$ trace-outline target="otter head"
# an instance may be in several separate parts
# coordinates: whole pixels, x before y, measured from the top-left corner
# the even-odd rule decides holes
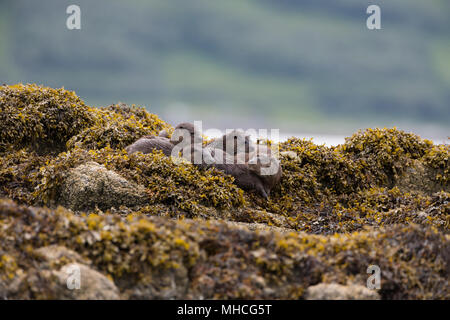
[[[190,123],[186,122],[185,122],[178,124],[175,128],[175,130],[187,130],[192,136],[196,133],[196,129],[194,125]]]
[[[244,153],[248,154],[253,152],[255,148],[253,143],[250,138],[250,136],[245,134],[242,130],[233,130],[233,131],[224,136],[223,137],[223,150],[230,154],[235,156],[240,153]]]
[[[282,173],[281,165],[279,160],[272,156],[258,155],[249,160],[248,166],[250,171],[257,175],[261,180],[263,184],[263,187],[267,195],[269,195],[272,188],[280,182]]]
[[[196,128],[193,124],[185,122],[178,124],[175,128],[174,132],[172,135],[171,141],[173,144],[177,144],[181,142],[186,137],[187,139],[189,136],[192,144],[194,141],[194,137],[199,136],[201,136]]]

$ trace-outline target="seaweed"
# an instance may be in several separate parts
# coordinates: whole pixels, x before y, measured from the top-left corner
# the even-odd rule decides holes
[[[0,125],[2,129],[0,133],[0,151],[7,146],[13,146],[18,149],[25,147],[31,147],[41,154],[50,152],[57,153],[65,149],[66,141],[94,123],[94,118],[88,107],[74,92],[63,89],[54,89],[33,84],[17,84],[15,85],[4,85],[0,87]]]
[[[450,226],[449,146],[436,144],[396,128],[368,129],[356,133],[336,148],[317,145],[308,140],[292,138],[280,144],[280,158],[283,173],[280,184],[273,189],[270,199],[266,200],[251,192],[245,192],[234,184],[234,178],[214,168],[200,168],[186,162],[177,162],[160,152],[128,154],[123,148],[143,136],[156,135],[162,130],[172,133],[173,128],[143,108],[120,103],[100,108],[89,107],[73,92],[34,85],[0,86],[0,215],[0,297],[31,299],[66,298],[49,277],[73,260],[70,255],[48,263],[38,254],[40,248],[57,245],[79,254],[84,263],[113,281],[122,298],[288,298],[304,298],[308,287],[321,283],[356,284],[365,285],[367,265],[376,264],[382,269],[382,288],[379,292],[382,299],[448,299],[449,230]],[[94,199],[82,199],[90,190],[80,193],[77,202],[86,205],[80,208],[69,206],[65,198],[72,190],[74,178],[83,189],[83,179],[89,179],[89,188],[97,188]],[[109,179],[117,179],[123,193],[115,199],[99,199],[112,194],[105,192],[105,180],[95,180],[96,169]],[[88,168],[89,176],[74,177],[76,169]]]

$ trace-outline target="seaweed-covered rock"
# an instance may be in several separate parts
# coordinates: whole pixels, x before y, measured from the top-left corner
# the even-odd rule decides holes
[[[346,286],[338,284],[333,283],[329,284],[324,283],[320,283],[320,284],[307,288],[305,296],[307,300],[379,300],[380,298],[376,290],[372,290],[360,285],[352,285]]]
[[[6,299],[29,298],[36,299],[62,299],[97,300],[120,299],[119,291],[112,281],[102,274],[89,267],[87,260],[82,258],[80,255],[73,251],[61,246],[51,245],[53,246],[43,247],[34,251],[35,257],[35,268],[30,268],[26,272],[22,271],[9,285],[2,288],[0,283],[0,295]]]
[[[61,188],[60,203],[66,207],[75,211],[80,211],[98,208],[104,210],[113,207],[117,208],[121,206],[134,207],[141,206],[149,202],[149,198],[144,187],[130,182],[116,173],[95,162],[88,162],[70,170]]]
[[[94,123],[94,118],[88,107],[74,92],[61,89],[55,89],[39,86],[33,84],[29,85],[18,84],[9,86],[5,85],[0,87],[0,128],[0,150],[9,145],[19,149],[25,146],[30,146],[40,153],[57,152],[65,149],[65,144],[69,139]]]
[[[379,184],[382,183],[386,186],[393,186],[393,185],[406,168],[410,166],[413,160],[422,158],[434,145],[431,141],[422,139],[418,136],[412,133],[407,133],[396,128],[372,129],[369,128],[364,131],[360,131],[356,133],[349,138],[347,138],[345,143],[336,148],[343,154],[352,158],[363,164],[367,165],[365,169],[370,171],[378,181]]]
[[[101,216],[93,214],[76,216],[62,208],[54,210],[21,206],[9,200],[0,200],[0,223],[3,235],[0,241],[0,291],[12,287],[18,288],[14,297],[25,298],[47,298],[46,292],[58,292],[48,288],[48,282],[35,275],[45,271],[61,270],[61,266],[76,262],[77,254],[65,255],[51,253],[51,257],[67,257],[49,265],[42,264],[42,252],[37,255],[34,249],[55,244],[69,248],[91,262],[89,268],[96,270],[113,280],[123,298],[250,298],[254,299],[269,298],[294,299],[307,297],[306,289],[321,282],[343,284],[350,280],[355,285],[365,286],[367,278],[366,270],[369,265],[378,265],[382,273],[379,294],[382,299],[448,299],[448,270],[450,243],[449,238],[432,226],[411,225],[407,226],[397,225],[346,234],[336,234],[327,236],[298,233],[283,234],[271,231],[254,232],[242,227],[235,227],[225,222],[210,223],[202,220],[180,221],[158,217],[105,215]],[[13,285],[29,278],[27,287]]]
[[[0,134],[0,199],[0,242],[0,297],[29,299],[72,298],[221,298],[308,298],[316,294],[349,298],[356,296],[355,286],[365,286],[367,265],[377,264],[382,271],[380,297],[384,299],[448,299],[450,204],[448,145],[436,145],[413,134],[394,129],[368,129],[357,133],[337,147],[318,146],[310,141],[293,138],[280,144],[281,182],[272,191],[268,200],[236,187],[233,177],[213,168],[199,168],[186,162],[177,162],[159,152],[128,154],[123,148],[144,135],[156,135],[162,129],[170,136],[173,129],[154,115],[139,107],[118,104],[103,108],[89,108],[72,92],[31,85],[17,85],[0,87],[0,124],[3,130]],[[94,278],[88,293],[68,292],[62,283],[69,264],[76,264]],[[107,295],[98,294],[98,288],[106,289]]]
[[[185,162],[178,164],[159,152],[144,155],[139,153],[129,155],[123,150],[117,150],[109,148],[104,148],[100,150],[88,150],[76,148],[66,153],[62,153],[48,164],[41,169],[39,176],[40,182],[36,187],[35,196],[38,203],[54,206],[61,202],[61,191],[68,176],[71,169],[90,161],[94,161],[119,174],[129,181],[145,187],[150,199],[150,204],[161,204],[173,207],[175,211],[182,211],[197,215],[201,214],[205,207],[211,207],[219,209],[229,209],[242,206],[243,202],[242,190],[238,189],[233,183],[233,178],[213,169],[205,170],[200,170],[191,164]]]
[[[75,147],[79,147],[89,149],[100,149],[108,146],[117,149],[122,149],[134,142],[142,136],[151,135],[157,135],[161,130],[172,131],[173,129],[166,123],[153,114],[148,113],[144,108],[135,106],[130,106],[120,103],[104,108],[90,109],[91,113],[95,116],[95,123],[77,135],[72,137],[67,143],[68,148],[71,149]]]

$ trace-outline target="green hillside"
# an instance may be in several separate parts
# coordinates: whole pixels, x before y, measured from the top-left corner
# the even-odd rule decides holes
[[[5,83],[31,82],[74,90],[90,104],[104,105],[119,101],[150,106],[153,111],[162,113],[175,103],[182,103],[194,109],[189,114],[197,119],[219,111],[226,114],[231,110],[244,114],[251,125],[250,115],[264,122],[269,119],[293,128],[304,127],[332,128],[343,126],[417,124],[450,128],[450,2],[442,0],[425,1],[417,0],[371,1],[351,0],[303,1],[237,0],[217,1],[195,0],[145,0],[121,1],[115,0],[77,1],[82,11],[82,30],[70,31],[65,28],[66,7],[74,1],[48,0],[2,0],[0,4],[0,80]],[[379,4],[382,9],[382,31],[369,31],[366,27],[366,9],[369,4]]]

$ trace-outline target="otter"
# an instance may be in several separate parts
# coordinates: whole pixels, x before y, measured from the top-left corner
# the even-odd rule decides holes
[[[212,149],[220,149],[230,154],[235,156],[241,153],[247,154],[253,152],[255,148],[253,143],[250,139],[250,136],[246,135],[243,131],[239,130],[234,130],[227,134],[226,134],[219,138],[215,139],[207,144],[206,146]]]
[[[282,170],[281,165],[279,160],[272,156],[268,155],[263,155],[261,154],[249,160],[249,164],[250,169],[257,173],[260,178],[263,182],[264,188],[268,196],[270,196],[270,192],[276,185],[280,183],[282,174]]]
[[[264,168],[267,168],[266,161],[261,161],[261,158],[257,157],[251,161],[253,163],[247,163],[241,164],[235,163],[235,157],[227,153],[220,149],[216,149],[204,148],[203,154],[204,158],[206,152],[209,159],[215,159],[212,164],[203,163],[202,167],[214,167],[234,177],[235,179],[235,184],[242,189],[249,191],[254,189],[259,194],[266,199],[268,199],[272,188],[279,183],[281,176],[281,167],[278,167],[274,174],[264,175]],[[273,163],[275,159],[270,161]],[[279,165],[276,162],[275,165]]]
[[[125,150],[130,154],[137,152],[141,152],[144,154],[150,153],[154,150],[162,150],[166,156],[171,156],[174,146],[169,139],[161,137],[150,136],[146,136],[139,139],[132,144],[126,147]]]
[[[150,136],[141,138],[125,149],[130,153],[140,151],[144,153],[148,153],[155,149],[162,150],[166,156],[171,156],[174,148],[186,138],[190,140],[188,144],[180,151],[184,158],[200,168],[207,168],[214,167],[234,177],[236,186],[248,191],[254,190],[267,200],[272,188],[280,182],[281,176],[281,167],[279,161],[271,155],[271,149],[264,145],[252,145],[250,139],[242,133],[235,131],[219,139],[220,143],[210,143],[204,149],[202,146],[202,139],[195,127],[189,123],[181,123],[175,127],[174,133],[170,139],[166,138],[165,133],[160,133],[158,137]],[[244,153],[245,151],[244,163],[238,163],[237,161],[241,154],[237,144],[240,141],[245,146]],[[232,153],[227,153],[227,142],[233,141]],[[213,148],[216,144],[220,148]],[[188,150],[188,153],[182,152]]]
[[[172,144],[176,146],[183,142],[184,148],[180,150],[181,156],[188,160],[193,164],[195,159],[194,160],[195,149],[199,147],[201,148],[203,139],[201,133],[194,125],[190,123],[185,122],[177,125],[172,136],[170,140]],[[185,142],[184,139],[189,140]],[[188,150],[190,146],[190,152]]]
[[[158,136],[150,135],[144,136],[139,139],[132,144],[126,147],[125,150],[130,154],[134,153],[139,151],[145,154],[151,153],[154,149],[161,150],[167,156],[171,156],[174,146],[181,142],[182,140],[175,141],[168,138],[168,134],[166,130],[162,130]],[[186,130],[191,137],[191,144],[194,139],[194,135],[195,129],[193,125],[189,123],[181,123],[175,127],[174,136],[178,136],[183,137],[183,132],[177,132],[177,130]]]

